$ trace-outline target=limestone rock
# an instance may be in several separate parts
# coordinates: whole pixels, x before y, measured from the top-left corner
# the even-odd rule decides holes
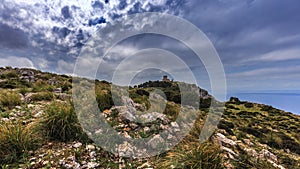
[[[221,143],[221,145],[226,146],[235,146],[238,144],[236,143],[232,140],[227,138],[222,134],[221,133],[217,133],[216,135],[216,139],[220,142],[218,143]]]
[[[155,135],[154,137],[149,140],[147,144],[154,149],[154,148],[158,148],[156,147],[158,146],[163,143],[164,143],[164,139],[159,135]]]
[[[276,156],[272,153],[269,151],[265,149],[262,149],[259,153],[259,157],[260,159],[264,159],[269,160],[276,163],[278,162],[277,156]]]

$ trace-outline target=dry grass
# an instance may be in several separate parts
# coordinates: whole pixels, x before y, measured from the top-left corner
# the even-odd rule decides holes
[[[16,124],[12,123],[3,123],[1,124],[0,125],[0,162],[3,163],[9,163],[14,162],[20,159],[20,157],[26,155],[29,150],[32,150],[38,147],[41,143],[42,139],[39,134],[38,134],[34,128],[34,125],[31,125],[25,126],[19,123]]]
[[[162,157],[159,161],[158,165],[156,166],[159,168],[176,168],[197,169],[204,169],[208,168],[213,169],[219,169],[224,168],[223,165],[222,159],[220,153],[219,147],[208,142],[200,144],[199,142],[188,142],[181,144],[172,151],[168,152],[165,157]]]

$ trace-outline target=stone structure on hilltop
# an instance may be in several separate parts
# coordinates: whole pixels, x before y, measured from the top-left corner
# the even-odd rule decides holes
[[[166,82],[170,82],[170,78],[169,80],[167,75],[164,75],[162,81]]]

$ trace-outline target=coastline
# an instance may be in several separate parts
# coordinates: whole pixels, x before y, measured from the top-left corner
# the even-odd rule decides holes
[[[277,108],[283,110],[287,112],[290,112],[294,114],[300,115],[300,106],[299,102],[300,98],[300,91],[296,90],[297,91],[293,91],[289,90],[289,91],[280,90],[272,91],[261,91],[243,92],[239,92],[229,93],[228,95],[228,99],[231,97],[238,97],[240,100],[252,102],[269,105],[275,108]]]

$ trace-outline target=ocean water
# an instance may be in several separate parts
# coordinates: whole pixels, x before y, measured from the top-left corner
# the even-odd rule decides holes
[[[228,94],[228,98],[232,97],[230,96],[237,97],[243,101],[248,101],[258,103],[266,104],[285,111],[300,115],[300,91],[259,91],[257,92],[246,92],[230,93]]]

